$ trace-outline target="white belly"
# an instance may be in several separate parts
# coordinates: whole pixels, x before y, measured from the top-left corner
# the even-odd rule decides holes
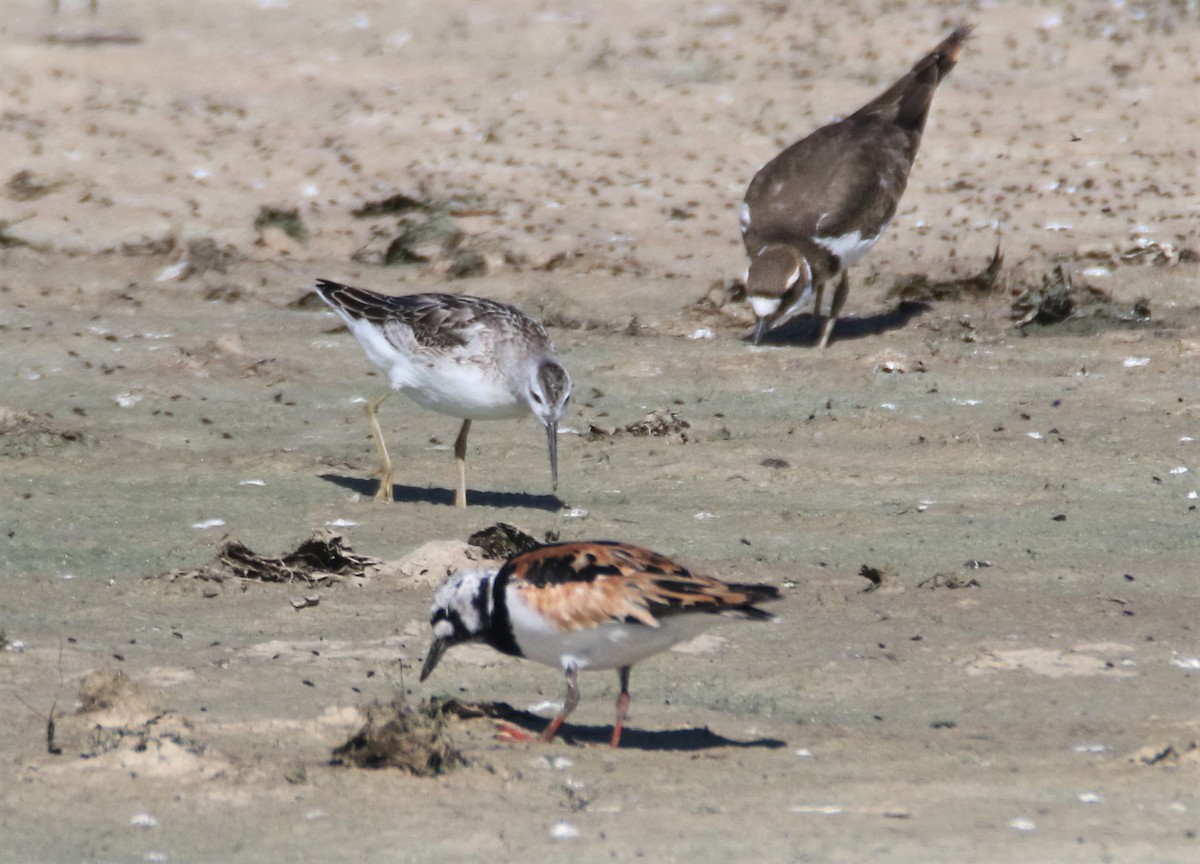
[[[861,232],[856,230],[840,236],[817,236],[812,238],[818,243],[839,259],[841,267],[844,271],[854,265],[871,248],[886,229],[886,222],[875,235],[864,237]]]
[[[513,391],[494,365],[469,361],[458,362],[454,354],[430,353],[411,355],[399,349],[388,340],[377,326],[369,322],[343,316],[372,362],[387,373],[391,387],[404,393],[424,408],[463,419],[482,420],[516,418],[530,412],[526,399]]]
[[[523,605],[513,592],[508,592],[509,611],[517,643],[526,658],[557,668],[565,668],[573,663],[580,670],[618,669],[638,662],[698,635],[721,621],[718,615],[695,613],[667,616],[656,629],[642,624],[612,623],[564,633]]]
[[[524,399],[514,394],[502,378],[485,374],[477,365],[442,362],[431,369],[423,364],[411,362],[403,377],[405,383],[397,388],[424,408],[460,418],[476,420],[505,419],[519,417],[529,412],[529,406]],[[393,377],[393,387],[397,380]]]

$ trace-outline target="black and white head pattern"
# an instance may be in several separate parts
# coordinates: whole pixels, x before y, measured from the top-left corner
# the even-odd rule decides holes
[[[496,570],[465,570],[457,573],[437,589],[431,609],[431,623],[435,638],[450,644],[454,644],[481,638],[487,630],[492,610],[492,582],[496,574]]]

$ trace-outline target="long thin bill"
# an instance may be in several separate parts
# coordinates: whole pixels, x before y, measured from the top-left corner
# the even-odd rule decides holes
[[[419,679],[422,683],[429,676],[437,665],[444,653],[448,645],[448,641],[441,638],[436,638],[430,645]]]
[[[550,464],[552,476],[552,486],[555,491],[557,490],[557,423],[548,423],[546,426],[549,452]]]
[[[759,317],[756,321],[755,327],[752,338],[753,344],[758,345],[766,333],[769,327],[768,319],[765,317]]]

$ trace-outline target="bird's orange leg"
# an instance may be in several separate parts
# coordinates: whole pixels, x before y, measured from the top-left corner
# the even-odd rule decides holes
[[[562,710],[551,722],[540,738],[543,743],[549,743],[567,718],[577,706],[580,698],[578,686],[578,668],[572,663],[566,669],[567,689]]]
[[[616,719],[610,745],[613,749],[618,746],[630,701],[630,695],[628,689],[630,671],[631,667],[626,666],[619,669],[620,691],[616,704]]]

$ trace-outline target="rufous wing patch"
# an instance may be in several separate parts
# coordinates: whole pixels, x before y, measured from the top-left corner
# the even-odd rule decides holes
[[[551,545],[516,556],[508,562],[512,586],[518,591],[524,603],[564,631],[596,627],[606,623],[635,621],[656,628],[662,616],[692,612],[716,613],[775,598],[766,587],[730,585],[714,578],[694,575],[668,558],[643,548],[616,543],[588,542]]]
[[[589,582],[570,582],[544,585],[539,587],[523,582],[513,583],[523,601],[562,631],[589,629],[605,624],[633,619],[651,627],[657,627],[658,623],[647,607],[636,602],[638,598],[626,590],[623,577],[599,577]]]

